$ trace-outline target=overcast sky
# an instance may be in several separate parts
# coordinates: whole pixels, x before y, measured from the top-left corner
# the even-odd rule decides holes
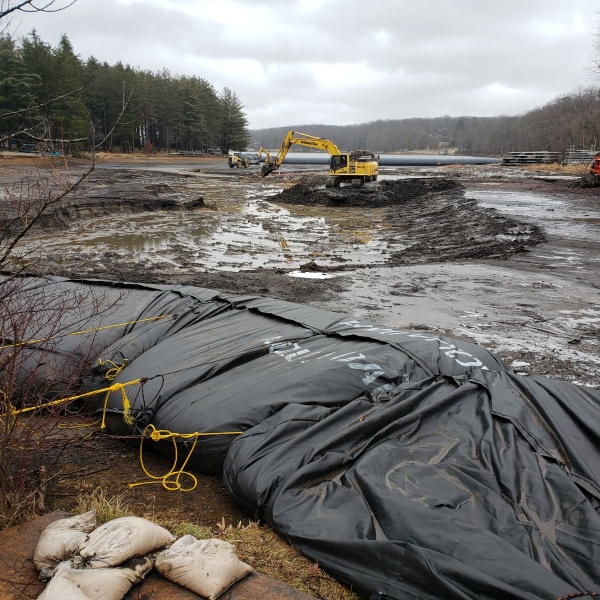
[[[35,27],[42,39],[54,46],[65,32],[82,60],[92,56],[113,65],[118,61],[155,72],[167,67],[173,75],[194,75],[206,79],[220,92],[225,86],[239,94],[252,129],[318,123],[339,125],[389,119],[451,115],[491,116],[520,114],[592,82],[589,71],[594,33],[599,22],[600,0],[111,0],[77,0],[75,5],[57,14],[15,14],[10,29],[21,37]]]

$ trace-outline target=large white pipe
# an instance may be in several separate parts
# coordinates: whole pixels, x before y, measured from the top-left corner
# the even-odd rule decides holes
[[[400,155],[380,154],[378,160],[379,166],[429,166],[459,164],[485,164],[502,163],[502,158],[449,155]],[[327,153],[293,152],[289,152],[285,158],[282,164],[329,164],[330,157]]]

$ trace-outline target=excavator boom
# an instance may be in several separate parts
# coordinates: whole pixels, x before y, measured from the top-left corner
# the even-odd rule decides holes
[[[278,169],[281,165],[291,146],[294,144],[328,151],[330,155],[336,154],[340,154],[340,151],[334,143],[328,140],[307,134],[290,130],[286,136],[277,155],[270,163],[270,165],[265,165],[262,170],[262,175],[265,176]]]

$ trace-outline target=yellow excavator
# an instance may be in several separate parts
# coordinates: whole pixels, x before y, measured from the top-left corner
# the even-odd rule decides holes
[[[329,151],[330,157],[329,174],[330,178],[326,183],[326,187],[339,187],[342,182],[351,182],[352,187],[362,187],[364,183],[376,181],[378,174],[378,163],[375,154],[368,150],[357,150],[350,152],[341,152],[334,143],[326,139],[299,132],[289,131],[284,140],[278,153],[272,161],[269,154],[267,161],[261,170],[262,176],[266,176],[279,168],[292,144]]]
[[[271,156],[270,151],[266,149],[261,146],[259,150],[258,151],[258,162],[260,163],[261,158],[262,154],[266,154],[265,164],[267,165],[271,164]]]

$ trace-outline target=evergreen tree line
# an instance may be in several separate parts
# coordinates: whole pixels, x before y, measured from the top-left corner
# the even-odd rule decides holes
[[[0,34],[0,146],[11,148],[27,142],[44,142],[62,151],[70,151],[84,145],[89,139],[104,140],[102,150],[115,149],[129,151],[139,148],[149,150],[184,151],[239,150],[245,148],[249,140],[248,123],[242,104],[236,93],[226,88],[219,94],[209,82],[199,77],[174,76],[167,70],[153,72],[136,69],[121,63],[110,65],[90,57],[85,63],[76,54],[67,36],[63,35],[56,48],[46,44],[34,30],[17,44],[10,36]]]
[[[503,156],[510,152],[539,151],[549,151],[563,153],[571,147],[588,150],[600,148],[600,87],[586,87],[556,98],[544,106],[516,116],[477,117],[467,116],[459,117],[415,118],[396,120],[381,120],[348,126],[331,126],[319,124],[272,128],[251,131],[253,146],[274,149],[279,147],[288,131],[292,129],[331,140],[342,150],[367,149],[380,153],[430,150],[438,151],[447,147],[456,148],[458,153],[479,156]],[[306,151],[306,147],[294,146],[291,150]]]

